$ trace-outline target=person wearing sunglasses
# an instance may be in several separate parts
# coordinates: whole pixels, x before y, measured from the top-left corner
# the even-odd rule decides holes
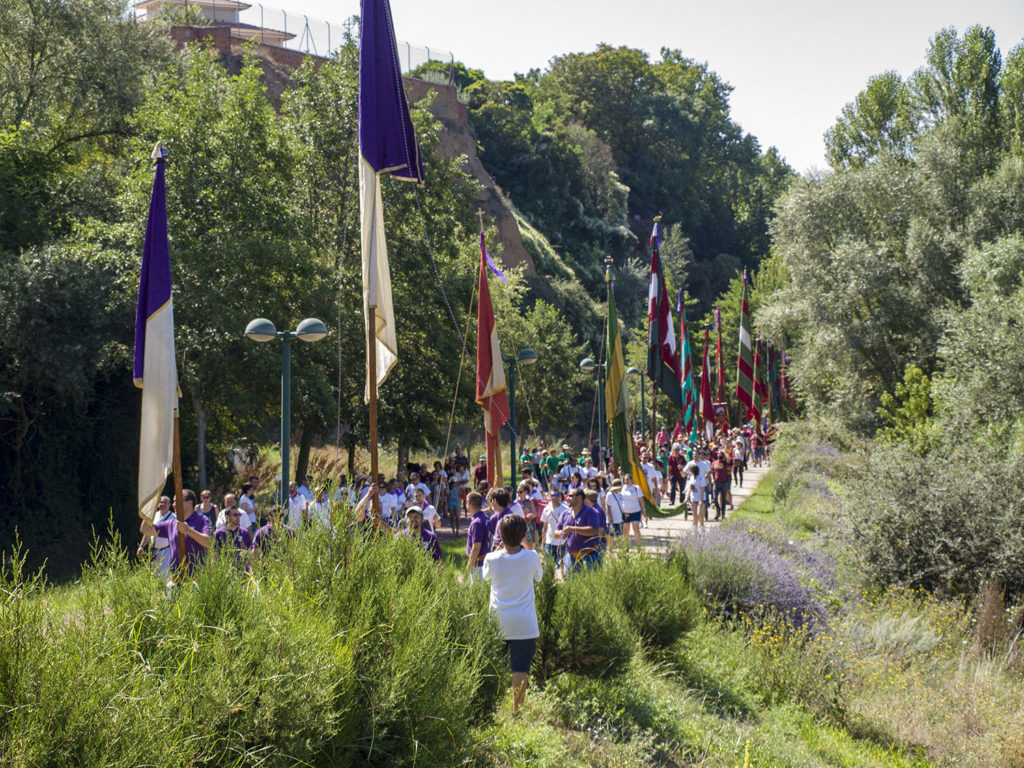
[[[585,503],[585,492],[581,489],[574,489],[567,494],[572,515],[563,516],[556,529],[556,534],[564,543],[566,551],[571,559],[569,563],[571,573],[598,565],[600,561],[602,531],[606,525],[604,515],[595,508]]]
[[[214,534],[215,545],[218,550],[229,549],[234,550],[240,563],[247,563],[247,556],[253,545],[253,540],[249,530],[240,527],[241,516],[245,513],[236,506],[224,510],[225,520],[225,526],[217,529]]]

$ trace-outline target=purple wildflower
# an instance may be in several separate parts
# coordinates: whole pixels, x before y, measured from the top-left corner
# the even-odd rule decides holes
[[[809,588],[803,585],[786,558],[763,541],[734,526],[704,532],[684,538],[682,546],[689,560],[698,588],[727,615],[735,611],[750,613],[767,613],[772,611],[785,616],[797,627],[807,626],[812,629],[825,621],[825,609]]]

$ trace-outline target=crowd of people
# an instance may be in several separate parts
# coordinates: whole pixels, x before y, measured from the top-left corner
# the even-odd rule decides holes
[[[383,537],[413,537],[438,564],[444,559],[439,536],[446,521],[450,537],[461,538],[465,521],[466,580],[490,583],[490,607],[496,612],[509,649],[516,712],[525,696],[527,675],[539,632],[533,606],[533,583],[541,578],[543,558],[552,559],[560,579],[596,566],[617,547],[642,546],[642,527],[653,510],[631,471],[622,471],[598,445],[575,452],[565,443],[557,453],[540,444],[536,449],[524,448],[519,458],[520,479],[515,486],[489,486],[485,455],[472,468],[460,451],[432,465],[411,465],[391,479],[358,477],[314,484],[312,475],[290,483],[284,504],[270,504],[264,514],[255,501],[260,480],[253,476],[236,491],[225,494],[218,508],[210,491],[183,490],[184,520],[179,522],[171,498],[162,496],[154,519],[143,519],[137,555],[150,557],[156,569],[173,580],[178,574],[179,532],[184,533],[183,567],[190,573],[203,562],[209,550],[229,551],[248,570],[280,542],[314,528],[360,527]],[[746,427],[718,430],[711,441],[684,436],[678,427],[672,436],[663,425],[649,446],[640,433],[633,437],[654,508],[681,506],[695,528],[703,528],[712,508],[720,521],[732,507],[732,484],[742,486],[745,468],[763,464],[775,430]]]

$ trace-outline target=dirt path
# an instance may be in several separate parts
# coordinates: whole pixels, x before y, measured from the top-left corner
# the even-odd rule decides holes
[[[643,545],[649,551],[665,552],[672,548],[682,537],[694,531],[692,519],[685,519],[681,511],[676,515],[665,518],[652,518],[645,528],[641,529]],[[752,493],[769,469],[768,465],[757,468],[751,467],[744,473],[743,487],[738,487],[734,484],[732,490],[733,506],[736,510]],[[707,524],[708,528],[715,527],[720,524],[709,520]],[[714,518],[714,506],[709,511],[710,517]],[[663,501],[663,508],[668,505],[667,496]],[[727,517],[733,512],[729,511],[725,513]]]

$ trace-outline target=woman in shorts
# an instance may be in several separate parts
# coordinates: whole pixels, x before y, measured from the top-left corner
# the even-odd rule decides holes
[[[506,515],[499,523],[501,548],[486,555],[482,568],[482,579],[490,584],[489,609],[495,613],[509,654],[513,688],[513,717],[518,716],[525,699],[529,673],[539,634],[539,626],[535,606],[534,582],[539,582],[544,575],[539,553],[521,546],[526,530],[526,520],[516,515]]]
[[[631,531],[636,545],[638,549],[642,546],[640,529],[641,521],[647,522],[649,518],[644,510],[642,490],[634,485],[632,476],[628,472],[623,474],[621,490],[619,494],[622,501],[623,515],[623,525],[626,548],[629,549],[629,538]]]
[[[705,490],[705,479],[701,472],[697,462],[691,462],[686,466],[687,478],[684,494],[686,500],[690,505],[693,516],[693,526],[703,528],[705,524],[702,510]]]

